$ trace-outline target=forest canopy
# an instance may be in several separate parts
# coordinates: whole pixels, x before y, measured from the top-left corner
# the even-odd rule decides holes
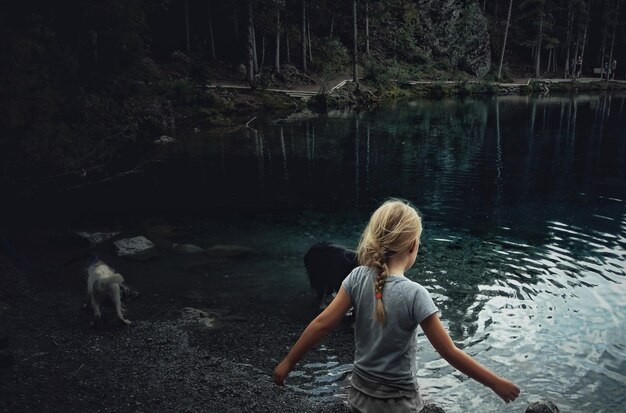
[[[287,67],[305,74],[331,76],[335,73],[356,73],[356,61],[360,77],[381,86],[404,80],[477,78],[488,80],[535,76],[567,77],[571,69],[569,63],[580,55],[583,75],[592,76],[595,69],[617,59],[618,78],[624,78],[624,7],[620,0],[315,0],[111,0],[104,2],[83,0],[3,2],[1,5],[0,72],[0,147],[3,153],[12,153],[54,169],[73,171],[109,158],[126,142],[158,136],[176,128],[176,108],[190,104],[209,107],[218,103],[214,97],[197,92],[197,86],[225,73],[249,83]],[[5,175],[14,165],[3,157]]]

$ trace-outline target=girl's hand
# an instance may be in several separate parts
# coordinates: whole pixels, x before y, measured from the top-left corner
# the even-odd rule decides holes
[[[312,321],[311,321],[287,356],[278,364],[274,370],[273,377],[274,382],[280,386],[284,385],[284,380],[297,363],[310,349],[316,345],[333,329],[337,326],[352,305],[351,298],[342,286],[336,296],[331,302],[327,308]]]
[[[274,370],[273,376],[273,380],[277,385],[282,386],[284,385],[284,381],[292,369],[294,367],[285,359],[280,363],[278,364]]]
[[[498,379],[491,388],[497,394],[507,403],[515,400],[519,396],[520,392],[519,387],[510,381],[506,379],[502,378],[498,378]]]

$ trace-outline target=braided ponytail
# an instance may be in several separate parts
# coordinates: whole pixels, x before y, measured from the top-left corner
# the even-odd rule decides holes
[[[378,274],[375,280],[375,284],[374,285],[376,302],[375,307],[375,319],[384,325],[385,319],[385,311],[384,306],[382,300],[382,295],[383,287],[385,283],[388,273],[388,268],[386,262],[386,257],[384,254],[380,254],[378,263],[382,270]]]
[[[361,237],[357,251],[357,257],[360,265],[371,267],[377,269],[377,275],[374,281],[374,292],[376,301],[374,318],[381,324],[385,324],[385,308],[383,304],[383,288],[388,275],[387,257],[409,248],[411,244],[421,233],[421,219],[416,209],[410,206],[408,202],[396,199],[392,199],[387,201],[373,213],[368,224]]]

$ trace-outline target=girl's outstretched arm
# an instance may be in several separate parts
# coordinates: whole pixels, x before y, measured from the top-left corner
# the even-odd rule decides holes
[[[437,313],[435,313],[423,320],[420,324],[428,339],[438,353],[453,367],[491,389],[506,402],[514,401],[520,395],[520,389],[514,383],[495,374],[475,360],[463,351],[457,348],[442,324]]]
[[[296,364],[306,353],[323,339],[330,331],[336,327],[345,315],[352,305],[351,298],[342,286],[337,294],[326,309],[310,322],[286,357],[278,364],[274,370],[273,377],[274,382],[278,385],[283,385],[286,377]]]

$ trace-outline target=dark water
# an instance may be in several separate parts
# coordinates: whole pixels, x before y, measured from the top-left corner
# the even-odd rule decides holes
[[[354,247],[372,209],[389,196],[408,198],[422,213],[425,227],[419,258],[407,275],[430,289],[454,341],[486,366],[522,386],[521,401],[506,407],[486,388],[466,378],[439,358],[422,334],[420,338],[419,379],[423,394],[453,413],[461,404],[467,411],[518,412],[537,399],[553,399],[563,411],[626,412],[626,96],[613,94],[534,98],[528,97],[473,98],[462,100],[422,100],[359,112],[347,111],[268,122],[259,120],[230,133],[195,133],[182,143],[160,149],[160,162],[147,165],[145,173],[93,187],[63,193],[46,201],[48,215],[68,225],[132,225],[141,221],[175,225],[192,223],[193,238],[180,239],[202,245],[235,244],[254,248],[262,259],[244,260],[212,283],[220,291],[237,291],[242,285],[277,299],[309,292],[300,257],[314,241],[331,240]],[[330,350],[327,363],[304,364],[295,372],[294,389],[327,399],[341,390],[350,365],[340,364]],[[201,286],[189,286],[189,294],[202,294]]]

